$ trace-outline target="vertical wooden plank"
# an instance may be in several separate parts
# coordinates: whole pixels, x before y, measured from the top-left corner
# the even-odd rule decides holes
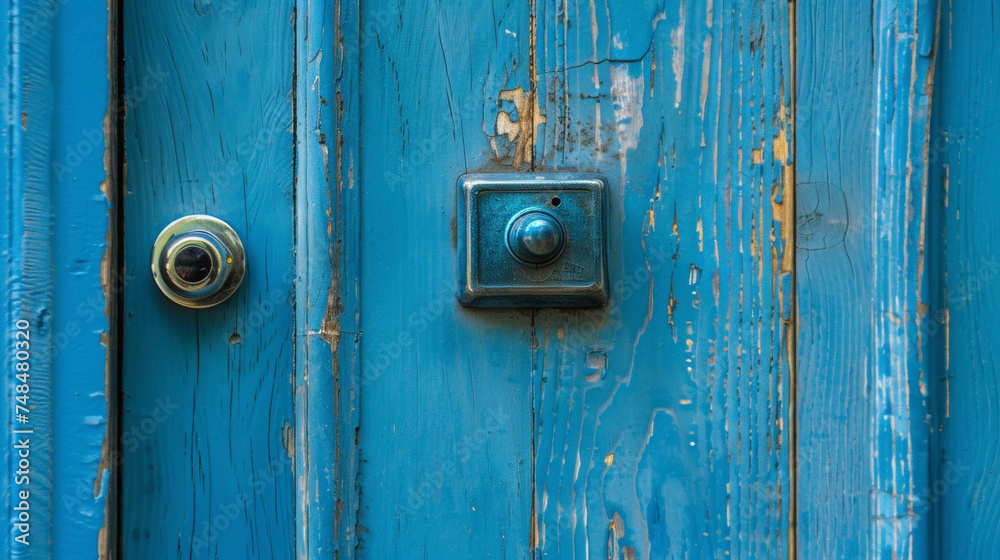
[[[114,349],[111,345],[115,295],[107,273],[114,265],[113,244],[108,239],[116,223],[110,213],[111,185],[115,175],[115,132],[109,98],[112,88],[109,67],[109,7],[101,3],[61,3],[54,1],[5,1],[5,16],[0,35],[0,55],[5,63],[0,85],[3,124],[0,141],[4,155],[4,203],[0,212],[5,285],[3,399],[9,436],[2,455],[8,470],[0,484],[9,519],[2,546],[5,558],[47,558],[80,555],[108,557],[115,520],[110,496],[114,426],[106,385],[113,384]]]
[[[455,237],[456,179],[468,171],[508,170],[516,157],[531,159],[530,133],[510,139],[495,132],[500,110],[515,120],[531,113],[528,100],[531,32],[526,2],[448,2],[364,3],[361,15],[361,154],[358,178],[361,191],[361,346],[360,425],[361,471],[360,556],[367,558],[422,556],[429,558],[530,558],[532,389],[530,311],[509,309],[464,309],[456,302]]]
[[[8,56],[4,64],[7,83],[5,88],[6,162],[10,196],[5,207],[5,259],[10,263],[5,288],[9,298],[4,316],[4,395],[6,422],[9,428],[4,452],[7,458],[4,484],[9,526],[6,530],[11,558],[47,558],[51,553],[51,532],[53,464],[52,430],[53,410],[52,340],[53,264],[49,211],[52,197],[49,160],[53,149],[52,135],[54,99],[51,78],[53,24],[46,14],[47,3],[39,1],[18,1],[7,4]],[[17,509],[22,491],[27,493],[29,508],[26,520]],[[28,360],[16,359],[17,350],[28,352]],[[28,402],[17,402],[14,397],[27,394]],[[30,342],[27,348],[15,346],[17,340]],[[27,386],[28,391],[17,392],[17,385]]]
[[[358,360],[360,333],[359,318],[359,190],[355,179],[359,166],[360,60],[359,15],[357,2],[306,0],[296,6],[296,176],[297,282],[296,297],[296,403],[297,554],[299,558],[327,558],[331,553],[344,560],[355,558],[359,501],[358,481],[359,455],[358,445],[360,364]]]
[[[52,245],[55,283],[52,310],[54,447],[52,541],[52,558],[81,556],[115,557],[118,522],[116,476],[119,461],[118,388],[118,340],[120,277],[118,271],[120,187],[119,128],[120,106],[117,102],[117,4],[113,2],[55,2],[47,4],[53,27],[53,149],[50,162]]]
[[[291,95],[294,89],[294,4],[286,1],[177,3],[130,0],[124,4],[127,180],[125,199],[125,268],[123,386],[124,395],[123,554],[124,558],[207,557],[289,558],[294,555],[294,326],[293,115]],[[154,286],[149,267],[150,248],[158,232],[173,219],[192,213],[212,214],[230,223],[241,237],[247,251],[247,273],[239,292],[220,306],[199,310],[184,309],[168,301]]]
[[[795,148],[796,153],[798,350],[797,466],[798,471],[797,554],[799,558],[859,558],[865,555],[873,533],[871,499],[873,483],[870,440],[874,436],[869,388],[873,348],[867,341],[873,340],[873,213],[880,203],[873,195],[875,60],[872,4],[844,2],[820,3],[803,2],[797,5]]]
[[[933,425],[938,431],[930,485],[924,494],[934,510],[935,558],[995,558],[1000,556],[1000,487],[997,482],[998,443],[1000,432],[1000,367],[996,359],[997,319],[1000,315],[1000,301],[995,287],[1000,271],[998,215],[1000,203],[996,182],[1000,174],[1000,163],[995,155],[1000,145],[1000,121],[995,104],[1000,97],[1000,45],[994,24],[1000,17],[1000,5],[943,2],[935,87],[933,136],[927,152],[932,174],[932,198],[927,240],[933,254],[930,260],[936,295],[925,318],[925,335],[933,342],[935,375],[931,379],[935,405]]]
[[[798,553],[803,557],[927,558],[928,552],[929,379],[931,375],[927,261],[927,143],[936,17],[934,2],[885,0],[861,7],[849,5],[800,6],[798,25],[797,155],[799,299],[798,440]]]
[[[928,298],[925,252],[928,185],[926,167],[930,96],[933,79],[931,51],[936,19],[922,12],[933,9],[933,2],[918,0],[887,0],[876,3],[874,12],[875,78],[874,203],[870,217],[872,230],[873,352],[868,384],[871,433],[869,455],[872,459],[872,495],[871,534],[868,556],[878,558],[926,558],[929,551],[927,525],[929,502],[920,495],[928,486],[929,446],[928,403],[928,341],[922,329]]]
[[[544,1],[537,4],[538,97],[545,123],[536,142],[535,169],[598,169],[612,181],[610,240],[612,303],[599,310],[540,311],[535,323],[537,340],[536,473],[537,542],[540,556],[552,558],[789,558],[789,365],[793,258],[790,129],[791,64],[789,11],[787,2],[644,2]]]
[[[13,75],[14,59],[12,55],[12,0],[4,0],[0,4],[7,16],[0,25],[0,55],[3,61],[3,70],[0,74],[0,114],[3,120],[0,124],[0,148],[5,157],[2,173],[3,183],[7,188],[2,189],[2,203],[0,207],[0,251],[3,257],[0,261],[0,271],[4,280],[4,289],[9,298],[13,296],[16,250],[14,231],[14,222],[19,218],[12,212],[14,171],[16,161],[14,146],[18,117],[14,100],[15,82]],[[0,500],[9,507],[16,493],[9,481],[11,460],[15,455],[7,444],[0,451],[0,460],[5,467],[3,474],[5,481],[0,487]],[[9,303],[4,307],[3,316],[4,322],[3,331],[4,341],[14,337],[10,324],[17,319],[11,316],[19,312]],[[0,537],[0,547],[11,552],[14,544],[12,531],[5,531]],[[9,419],[15,410],[12,396],[4,396],[3,401],[3,410]],[[2,385],[5,395],[11,395],[10,382],[5,379]],[[3,358],[4,371],[9,372],[13,366],[9,358]],[[13,521],[8,515],[5,520]]]

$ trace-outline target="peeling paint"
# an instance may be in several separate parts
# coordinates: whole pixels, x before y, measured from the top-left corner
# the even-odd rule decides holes
[[[498,111],[495,129],[498,135],[506,136],[508,141],[516,144],[516,148],[512,166],[518,169],[533,159],[535,132],[537,127],[545,122],[545,117],[541,115],[536,95],[525,92],[521,86],[514,89],[501,90],[498,96],[498,100],[512,102],[516,108],[517,120],[513,120],[511,113],[502,110]]]
[[[118,123],[121,116],[116,108],[124,105],[118,102],[118,66],[109,63],[107,71],[108,89],[108,107],[103,120],[104,151],[103,160],[105,179],[99,186],[107,204],[108,225],[105,235],[105,251],[100,264],[100,280],[105,301],[104,313],[107,323],[107,330],[101,334],[101,343],[105,348],[104,397],[107,401],[105,430],[94,488],[94,499],[98,498],[105,489],[110,488],[110,492],[105,492],[104,522],[98,534],[97,553],[100,560],[115,557],[118,512],[116,495],[119,461],[112,461],[120,452],[118,444],[119,425],[117,400],[119,380],[117,365],[119,347],[111,341],[117,340],[120,316],[119,295],[125,287],[112,280],[119,278],[119,212],[120,202],[117,181],[124,182],[124,170],[117,158],[117,150],[119,146]],[[119,60],[118,43],[118,0],[107,0],[107,61]]]
[[[676,86],[674,104],[675,109],[680,107],[682,99],[684,68],[685,46],[686,3],[681,2],[679,9],[679,22],[678,27],[671,31],[671,45],[673,50],[672,63],[672,69],[674,73]]]
[[[622,184],[626,183],[627,159],[627,153],[629,149],[635,149],[638,145],[640,133],[643,123],[643,115],[642,110],[644,98],[645,77],[642,71],[637,77],[632,78],[629,73],[629,66],[625,64],[611,65],[611,74],[612,84],[610,92],[614,105],[614,111],[617,135],[621,151],[619,157],[621,164]]]

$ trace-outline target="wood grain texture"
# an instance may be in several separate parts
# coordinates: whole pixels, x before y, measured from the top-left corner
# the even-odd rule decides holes
[[[928,190],[927,171],[927,133],[933,76],[932,49],[936,19],[923,12],[934,9],[932,1],[888,0],[877,3],[873,14],[876,82],[873,206],[870,218],[872,226],[872,315],[873,337],[870,343],[873,353],[868,383],[871,438],[866,441],[870,446],[872,485],[871,535],[867,555],[874,558],[927,558],[929,502],[922,495],[928,487],[929,443],[928,359],[929,341],[923,330],[929,293],[925,249]]]
[[[797,4],[796,156],[796,232],[798,315],[798,362],[797,469],[798,473],[797,556],[801,558],[864,558],[872,532],[870,520],[872,477],[869,377],[872,358],[872,341],[873,243],[873,213],[878,202],[873,195],[875,80],[873,4],[841,2]]]
[[[455,237],[456,179],[465,172],[504,169],[518,150],[518,141],[511,142],[494,132],[499,110],[514,111],[517,87],[529,90],[530,39],[528,5],[523,1],[480,3],[448,2],[363,3],[361,17],[361,156],[357,176],[361,193],[361,288],[360,483],[359,556],[363,558],[530,558],[532,415],[531,313],[523,310],[473,310],[460,307],[456,300]]]
[[[53,197],[49,162],[53,150],[54,94],[51,86],[53,22],[44,16],[45,5],[41,2],[7,2],[4,79],[5,173],[9,182],[4,207],[4,260],[7,267],[4,287],[9,299],[4,314],[4,378],[3,383],[8,443],[3,452],[6,468],[3,478],[3,496],[9,507],[5,515],[9,525],[4,538],[11,555],[45,557],[50,553],[53,469],[53,373],[52,369],[53,337],[51,322],[54,291],[53,260],[49,222],[49,210]],[[15,376],[15,329],[18,321],[28,321],[29,327],[20,339],[29,338],[29,368],[29,426],[22,427],[38,431],[30,447],[28,479],[18,477],[20,459],[13,430],[23,429],[15,420],[17,404],[15,386],[21,384]],[[19,491],[27,491],[34,506],[28,514],[35,518],[28,531],[14,529],[20,513],[14,509]],[[28,532],[26,542],[14,540]],[[32,543],[40,545],[36,550],[31,548]]]
[[[355,558],[359,501],[358,472],[360,454],[357,442],[360,379],[359,346],[359,191],[355,178],[359,168],[360,64],[359,11],[356,2],[312,0],[298,3],[296,11],[296,180],[296,268],[297,272],[296,307],[296,547],[297,558]]]
[[[131,0],[124,3],[125,88],[128,105],[125,146],[128,168],[125,198],[125,267],[123,375],[123,558],[184,558],[207,557],[288,558],[294,555],[294,322],[293,119],[294,59],[294,4],[286,1],[178,3]],[[247,272],[243,284],[230,300],[216,307],[199,310],[181,308],[165,298],[154,285],[149,266],[150,249],[158,232],[173,219],[192,213],[212,214],[232,224],[247,249]]]
[[[53,15],[53,146],[50,169],[54,293],[52,310],[53,348],[53,483],[52,557],[114,557],[118,525],[116,480],[119,458],[117,408],[120,275],[117,271],[120,196],[115,190],[120,177],[117,78],[115,61],[117,8],[113,2],[51,4],[47,7]]]
[[[934,558],[986,559],[1000,557],[1000,490],[997,473],[1000,456],[1000,365],[997,360],[998,337],[1000,258],[998,253],[1000,198],[996,186],[1000,173],[1000,160],[995,156],[1000,144],[1000,118],[997,114],[997,102],[1000,98],[1000,42],[995,24],[1000,18],[1000,3],[943,2],[934,96],[934,123],[928,155],[931,167],[932,202],[927,234],[935,293],[928,313],[926,334],[932,340],[935,374],[931,379],[934,399],[935,454],[931,462],[932,476],[926,495],[934,510]]]
[[[47,212],[52,198],[48,162],[52,150],[53,93],[50,87],[52,25],[46,20],[36,29],[32,39],[25,38],[21,19],[8,10],[4,85],[5,165],[9,186],[5,191],[4,217],[5,289],[9,299],[4,314],[4,343],[12,350],[4,352],[4,399],[9,445],[4,446],[3,496],[8,507],[5,518],[10,524],[4,539],[11,556],[47,555],[50,549],[52,502],[52,349],[51,308],[54,289],[53,263]],[[30,476],[16,485],[19,458],[13,430],[22,428],[14,421],[17,403],[14,348],[16,323],[20,320],[29,322],[30,361],[30,429],[39,431],[30,450]],[[13,509],[18,491],[28,491],[35,506],[28,514],[36,517],[26,543],[14,539],[25,532],[14,528],[19,513]],[[7,7],[17,9],[17,16],[38,16],[43,7],[37,3]],[[22,118],[26,115],[32,119],[30,128]],[[32,542],[39,544],[36,554],[30,547]]]
[[[113,175],[114,129],[109,127],[108,8],[103,2],[62,4],[52,1],[0,1],[0,60],[4,61],[0,82],[0,152],[3,156],[0,246],[6,301],[3,314],[3,398],[7,443],[0,454],[5,470],[0,485],[8,525],[0,540],[3,558],[105,557],[116,518],[106,507],[112,502],[111,450],[116,429],[105,383],[114,383],[107,366],[116,362],[110,346],[113,311],[105,297],[110,241],[110,181]],[[15,364],[28,364],[27,376],[18,380]],[[26,321],[29,326],[18,335],[17,321]],[[14,525],[26,522],[26,532]],[[25,413],[27,422],[16,419]]]
[[[538,556],[549,558],[789,558],[789,367],[792,271],[791,94],[790,22],[787,3],[580,1],[537,3],[537,88],[544,124],[538,130],[533,168],[598,170],[612,181],[610,240],[612,303],[605,309],[568,311],[539,310],[534,324],[536,381],[536,499]]]
[[[804,558],[926,558],[929,551],[929,379],[932,374],[929,299],[928,263],[925,255],[928,210],[927,135],[937,14],[934,2],[884,0],[863,7],[840,3],[801,7],[798,20],[797,149],[799,315],[798,424],[798,555]]]

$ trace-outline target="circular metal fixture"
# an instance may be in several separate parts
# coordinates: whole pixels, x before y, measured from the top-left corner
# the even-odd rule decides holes
[[[514,216],[507,226],[507,246],[512,255],[519,260],[529,264],[540,265],[553,261],[563,250],[565,243],[565,234],[562,226],[556,217],[546,211],[535,209],[529,209]]]
[[[234,230],[222,220],[206,215],[192,215],[178,219],[167,226],[158,236],[153,247],[151,261],[152,274],[160,290],[172,301],[189,308],[207,308],[218,304],[229,298],[241,284],[245,269],[245,254],[241,240]]]

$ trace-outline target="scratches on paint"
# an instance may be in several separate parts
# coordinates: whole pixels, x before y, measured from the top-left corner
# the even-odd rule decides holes
[[[674,104],[674,108],[679,108],[682,100],[683,77],[684,73],[685,43],[685,29],[686,12],[685,5],[687,4],[681,1],[679,11],[679,20],[678,27],[671,31],[671,44],[673,52],[672,59],[672,69],[674,73],[676,86]]]
[[[703,45],[702,78],[699,99],[700,116],[704,122],[706,119],[705,110],[708,98],[709,90],[709,79],[711,75],[712,45],[712,35],[707,35],[704,40]],[[702,145],[705,141],[703,132],[702,139]]]
[[[150,434],[140,452],[130,456],[132,467],[123,469],[121,507],[132,514],[121,518],[122,557],[149,557],[161,553],[164,544],[183,537],[184,556],[212,556],[214,550],[252,550],[251,555],[288,557],[304,518],[289,515],[295,504],[295,477],[285,457],[292,440],[280,433],[282,424],[294,424],[296,379],[290,375],[302,347],[291,339],[303,333],[296,324],[290,288],[297,266],[296,235],[316,240],[326,224],[321,218],[315,229],[296,228],[294,206],[305,197],[305,188],[323,182],[322,168],[307,182],[296,180],[295,140],[314,142],[315,138],[296,129],[314,130],[316,119],[294,120],[292,90],[305,91],[295,83],[297,62],[311,57],[295,57],[296,42],[294,6],[278,2],[233,3],[232,13],[197,13],[188,6],[131,1],[122,9],[126,91],[134,99],[143,78],[134,71],[147,66],[170,68],[173,78],[160,83],[156,94],[128,107],[125,137],[131,192],[123,196],[126,262],[148,262],[148,249],[141,240],[157,231],[171,214],[204,213],[222,216],[239,231],[254,271],[232,299],[210,313],[180,313],[144,290],[125,290],[121,389],[129,395],[128,406],[122,413],[125,431],[140,426],[158,399],[168,397],[180,411]],[[174,476],[172,487],[189,489],[181,501],[176,492],[148,488],[141,480],[147,468],[169,468]],[[156,339],[176,350],[176,365],[144,359],[144,340]],[[231,507],[226,529],[203,533],[200,524]],[[236,493],[253,485],[253,498],[245,501]],[[242,336],[239,346],[227,343],[233,331]],[[319,203],[320,197],[312,189],[307,200]],[[295,102],[305,104],[306,95],[295,95]],[[154,374],[165,367],[174,375]],[[317,151],[309,163],[322,161]],[[313,293],[322,301],[322,287]],[[327,428],[317,421],[312,429]]]
[[[785,274],[794,274],[795,254],[794,242],[795,230],[795,169],[792,163],[788,138],[793,126],[782,96],[782,101],[778,108],[777,123],[778,134],[772,139],[772,157],[774,164],[780,168],[780,183],[774,187],[771,197],[773,220],[780,224],[780,239],[783,243],[783,247],[774,246],[775,251],[780,250],[780,255],[775,254],[771,256],[776,260],[780,259],[780,273]]]
[[[791,284],[774,269],[791,239],[780,233],[774,203],[792,207],[780,184],[791,146],[774,146],[784,122],[778,106],[789,86],[787,3],[770,4],[730,17],[731,7],[689,3],[679,19],[680,4],[655,5],[624,1],[577,0],[566,3],[539,3],[540,39],[539,59],[546,64],[540,92],[551,122],[545,129],[547,169],[594,168],[613,178],[612,207],[617,231],[609,235],[616,252],[613,270],[626,281],[612,299],[616,319],[598,325],[584,312],[559,310],[550,315],[560,342],[535,353],[542,388],[535,414],[537,509],[539,556],[558,558],[656,558],[692,556],[789,558],[788,350],[779,307],[789,302]],[[643,43],[632,31],[661,24],[643,58],[613,59],[604,54]],[[661,407],[677,407],[677,417],[656,423],[656,436],[645,443],[636,428]],[[603,348],[611,359],[602,378],[589,363],[589,350]],[[751,54],[745,37],[759,35],[767,28],[768,42]]]
[[[599,30],[595,0],[589,0],[590,16],[590,28],[592,44],[592,56],[593,60],[599,60],[598,44]],[[593,69],[592,81],[595,90],[599,90],[601,86],[598,65],[594,64]],[[597,133],[598,142],[600,137]],[[599,114],[599,104],[598,106],[598,116]],[[596,121],[599,123],[599,119]]]

